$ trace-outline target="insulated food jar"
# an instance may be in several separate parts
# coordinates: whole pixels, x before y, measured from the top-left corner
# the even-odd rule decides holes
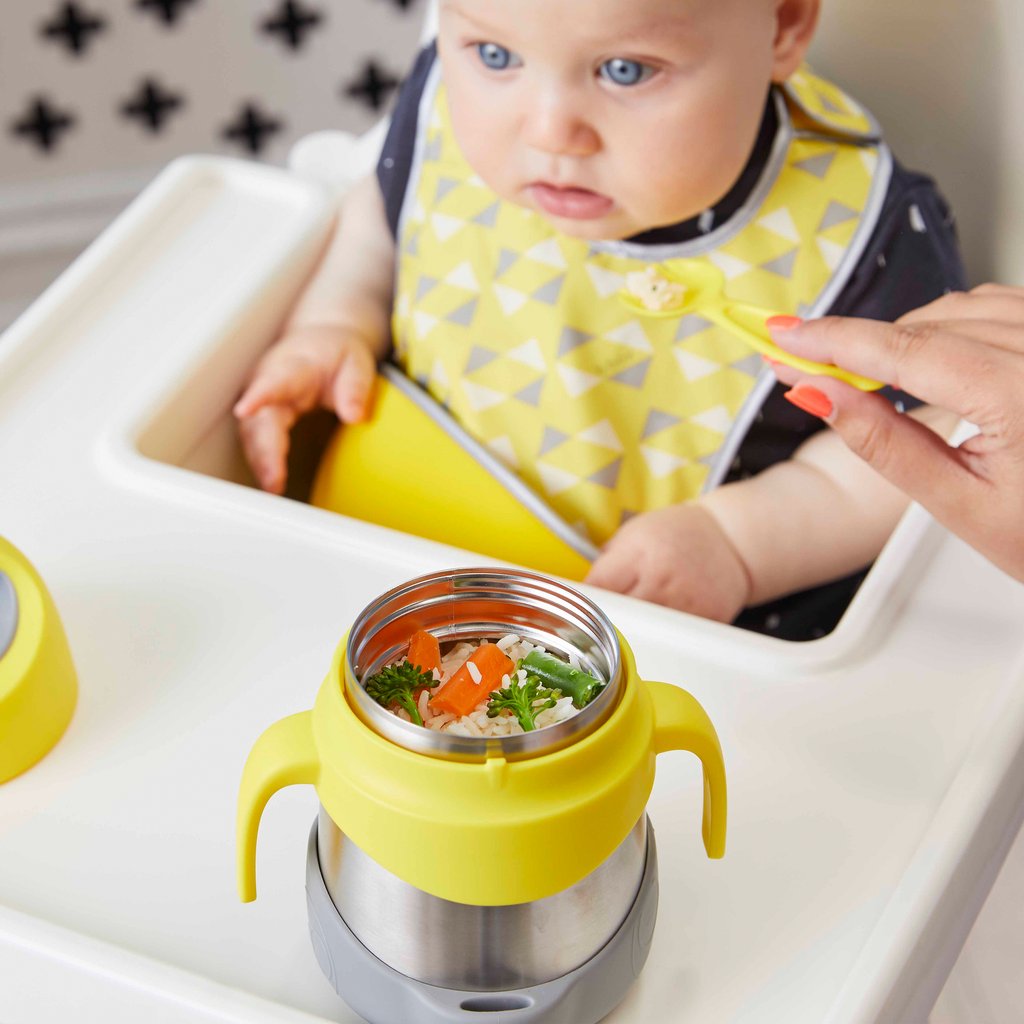
[[[657,905],[656,852],[645,810],[658,752],[687,748],[701,759],[704,779],[703,837],[710,857],[724,854],[726,781],[717,734],[697,700],[675,685],[640,680],[627,644],[597,605],[563,584],[527,571],[483,569],[434,573],[393,589],[366,607],[342,641],[312,710],[276,722],[257,742],[243,771],[238,820],[238,880],[243,901],[255,898],[255,842],[261,810],[277,788],[301,782],[315,785],[322,804],[307,847],[307,891],[312,939],[320,964],[340,995],[372,1024],[448,1021],[555,1021],[588,1024],[610,1012],[639,973],[650,945]],[[415,631],[426,629],[446,645],[462,640],[494,640],[513,633],[579,666],[606,683],[595,698],[571,718],[538,730],[500,737],[455,736],[405,721],[370,699],[362,683],[381,668],[402,658]]]

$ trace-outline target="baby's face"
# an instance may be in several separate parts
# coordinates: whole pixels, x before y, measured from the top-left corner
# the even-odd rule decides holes
[[[752,150],[772,74],[776,21],[773,0],[441,0],[439,49],[455,133],[464,154],[477,174],[501,197],[540,212],[564,233],[585,238],[620,238],[694,216],[720,199],[736,180]]]

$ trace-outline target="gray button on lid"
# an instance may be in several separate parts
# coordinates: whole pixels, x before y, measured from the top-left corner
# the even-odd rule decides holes
[[[0,658],[2,658],[12,643],[16,632],[18,620],[18,605],[17,596],[12,580],[0,569]]]

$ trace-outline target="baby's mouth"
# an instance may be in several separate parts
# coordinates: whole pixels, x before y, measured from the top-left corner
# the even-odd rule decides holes
[[[587,220],[601,217],[609,213],[615,202],[608,196],[586,189],[569,186],[558,186],[545,182],[533,182],[527,188],[528,193],[539,208],[548,215],[562,218]]]

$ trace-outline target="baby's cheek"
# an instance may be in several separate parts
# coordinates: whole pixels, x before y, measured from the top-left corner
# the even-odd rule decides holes
[[[686,146],[661,154],[653,164],[650,179],[650,200],[658,205],[663,224],[673,223],[696,216],[722,199],[729,191],[742,171],[743,161],[738,164],[727,156],[719,157],[698,146]]]
[[[638,201],[646,213],[645,219],[653,227],[669,225],[697,216],[713,202],[703,176],[695,173],[683,163],[675,173],[652,173],[638,192]]]
[[[456,118],[453,110],[453,131],[462,154],[472,170],[493,191],[505,197],[506,190],[502,172],[507,168],[508,162],[501,138],[484,119],[465,114]]]

